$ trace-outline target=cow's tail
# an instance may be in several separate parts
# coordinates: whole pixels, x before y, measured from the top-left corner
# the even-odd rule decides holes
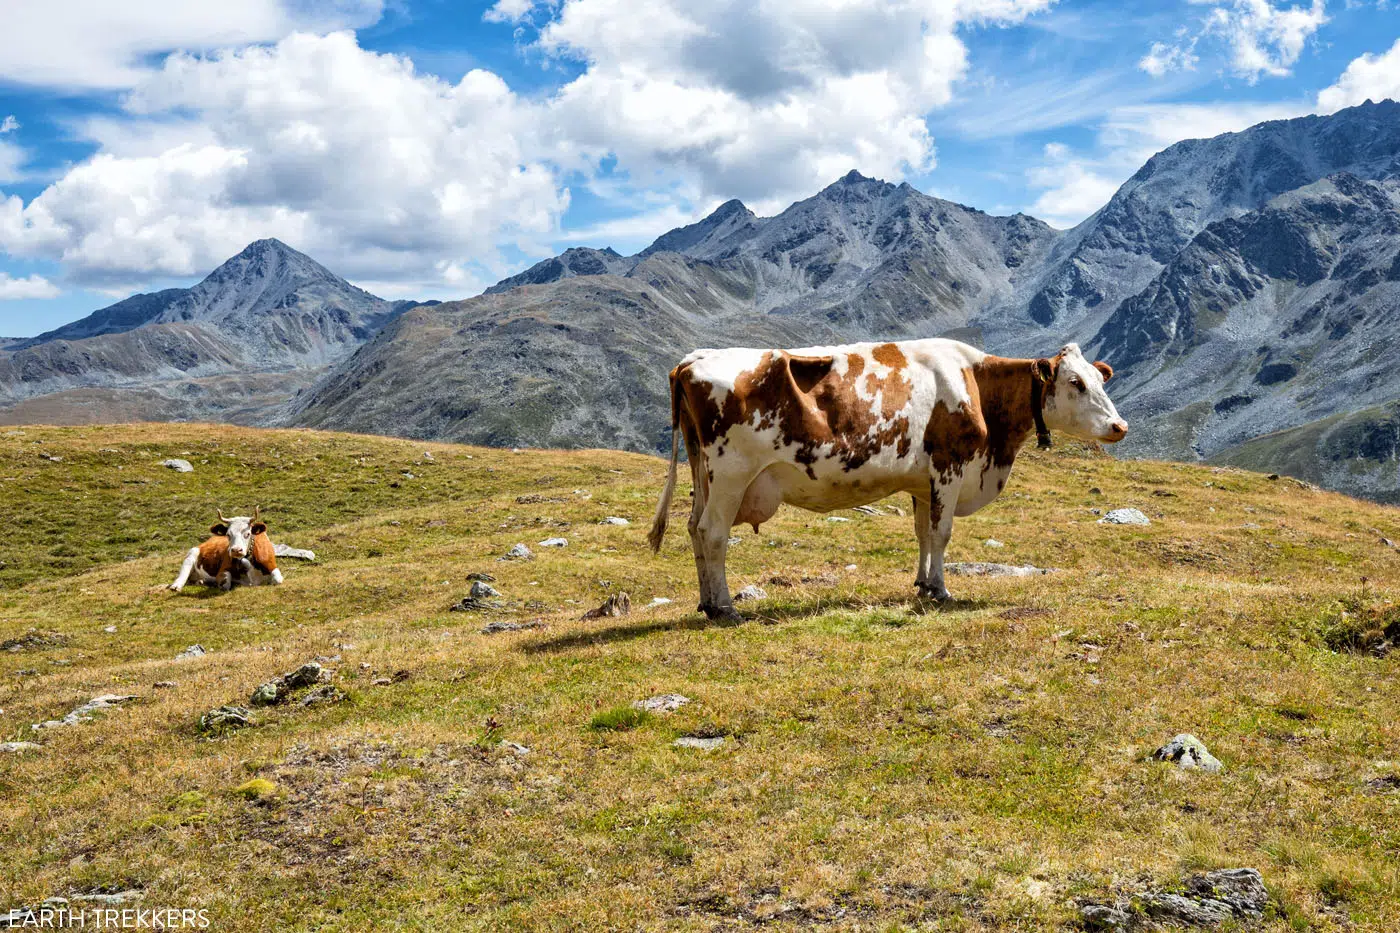
[[[668,522],[670,509],[677,478],[679,448],[681,437],[680,421],[681,413],[679,377],[680,367],[670,373],[670,380],[672,411],[672,448],[667,480],[656,509],[653,524],[648,536],[648,541],[653,553],[658,553],[661,547]]]

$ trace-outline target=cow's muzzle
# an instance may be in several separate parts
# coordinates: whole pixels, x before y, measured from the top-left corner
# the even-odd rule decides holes
[[[1125,438],[1128,432],[1128,424],[1124,421],[1120,420],[1110,425],[1109,430],[1102,436],[1101,440],[1110,443],[1115,443]]]
[[[240,559],[244,558],[246,555],[246,550],[242,548],[230,548],[230,554],[233,558]]]

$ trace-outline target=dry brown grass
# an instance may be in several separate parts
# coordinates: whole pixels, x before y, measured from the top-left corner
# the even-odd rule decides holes
[[[914,601],[912,518],[844,512],[845,524],[791,509],[732,549],[731,585],[760,582],[772,598],[746,607],[744,625],[712,625],[692,611],[696,583],[683,529],[684,495],[662,556],[648,556],[642,536],[664,473],[660,460],[605,451],[520,453],[308,432],[146,425],[0,432],[0,642],[35,630],[68,638],[0,654],[0,739],[37,739],[41,753],[0,757],[0,908],[96,889],[142,888],[145,905],[206,907],[216,930],[857,928],[1038,929],[1074,925],[1074,902],[1227,864],[1258,867],[1283,904],[1269,928],[1393,930],[1400,926],[1398,653],[1378,658],[1329,636],[1347,619],[1382,620],[1400,582],[1397,511],[1238,471],[1114,460],[1084,452],[1025,453],[1002,500],[956,527],[950,557],[1056,566],[1061,572],[1032,580],[950,579],[958,602],[939,608]],[[287,565],[285,587],[174,594],[162,590],[217,505],[245,509],[257,502],[280,540],[318,550],[320,563]],[[198,715],[317,655],[331,658],[346,704],[258,710],[256,726],[213,741],[195,733]],[[1151,749],[1180,730],[1199,734],[1228,769],[1213,778],[1143,761]],[[137,703],[96,722],[32,735],[28,728],[102,692],[138,693]],[[695,701],[625,729],[592,728],[598,714],[667,691]],[[496,613],[449,613],[472,570],[493,573],[510,606]],[[524,564],[495,561],[510,545],[560,534],[571,544]],[[1137,505],[1155,519],[1147,529],[1097,525],[1089,509]],[[585,621],[577,617],[618,590],[632,594],[630,617]],[[679,734],[726,735],[714,753],[671,747]],[[494,617],[548,626],[488,637],[478,630]],[[199,472],[181,477],[154,464],[187,451]],[[173,655],[195,641],[211,653],[180,662]],[[235,792],[255,777],[273,783],[272,792]],[[607,514],[631,518],[630,528],[596,525]],[[654,595],[675,603],[643,611]]]

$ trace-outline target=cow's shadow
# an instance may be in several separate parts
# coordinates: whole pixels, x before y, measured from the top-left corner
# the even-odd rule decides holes
[[[811,617],[835,610],[869,610],[906,605],[918,615],[935,615],[946,612],[974,611],[991,607],[993,603],[984,599],[951,599],[941,602],[918,597],[894,596],[878,600],[856,597],[813,596],[778,606],[741,611],[742,619],[709,619],[698,611],[679,618],[664,619],[638,624],[621,623],[540,640],[523,645],[521,650],[529,654],[555,653],[581,647],[634,640],[660,632],[677,631],[696,631],[714,628],[726,628],[749,624],[772,624]]]

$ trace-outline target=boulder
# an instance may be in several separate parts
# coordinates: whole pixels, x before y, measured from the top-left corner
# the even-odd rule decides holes
[[[1201,770],[1210,773],[1217,773],[1224,769],[1222,763],[1211,755],[1204,743],[1192,734],[1178,734],[1171,741],[1157,749],[1151,756],[1153,760],[1171,762],[1184,770]]]
[[[1151,523],[1149,518],[1142,512],[1135,508],[1121,508],[1111,510],[1097,522],[1103,524],[1138,525],[1145,526]]]
[[[0,743],[0,754],[19,754],[41,750],[42,746],[36,743],[24,741],[9,741]]]
[[[756,585],[750,584],[737,592],[734,596],[734,602],[761,600],[766,599],[768,595],[765,590]]]
[[[626,526],[630,525],[629,519],[615,516],[608,516],[598,524],[617,526]]]
[[[183,660],[203,656],[207,654],[207,650],[200,644],[196,644],[188,647],[180,652],[176,656],[176,660]]]
[[[524,543],[517,543],[509,549],[501,560],[532,560],[534,556],[531,550]]]
[[[568,539],[561,537],[551,537],[538,542],[538,546],[550,548],[563,548],[568,546]]]
[[[178,458],[170,458],[159,462],[161,466],[183,473],[192,473],[194,470],[193,466],[186,460]]]
[[[1008,576],[1019,577],[1048,574],[1054,568],[1040,568],[1030,565],[1020,566],[976,561],[974,562],[956,562],[945,564],[944,569],[947,574],[962,576],[989,576],[993,577]]]
[[[592,619],[608,617],[620,617],[630,614],[630,596],[625,592],[611,595],[599,606],[585,613],[581,618],[586,619]]]
[[[252,713],[247,709],[233,705],[225,705],[212,710],[201,716],[198,722],[198,728],[201,733],[208,735],[218,735],[252,725]]]
[[[705,751],[712,751],[722,746],[726,740],[722,737],[706,737],[684,736],[674,740],[673,745],[677,747],[698,749]]]
[[[691,702],[690,698],[677,694],[663,694],[650,697],[646,699],[634,701],[632,706],[637,709],[655,713],[667,713],[672,712]]]
[[[276,681],[264,683],[254,690],[250,698],[250,705],[254,708],[264,707],[274,705],[281,701],[282,693],[280,685]]]

